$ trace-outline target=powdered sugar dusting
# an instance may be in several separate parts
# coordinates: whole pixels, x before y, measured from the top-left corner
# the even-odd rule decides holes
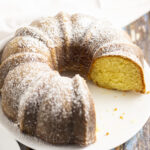
[[[49,66],[45,64],[41,63],[26,63],[21,65],[20,65],[9,72],[5,79],[4,86],[3,84],[2,91],[2,105],[6,107],[3,108],[10,110],[8,112],[10,116],[8,117],[13,118],[15,119],[13,120],[17,120],[18,109],[19,99],[20,101],[19,97],[23,94],[25,90],[39,73],[42,71],[43,75],[45,71],[50,70]],[[36,68],[35,66],[36,64]]]
[[[68,66],[77,66],[79,69],[83,67],[86,71],[82,73],[87,75],[90,65],[94,58],[112,54],[125,56],[134,60],[140,64],[142,56],[138,49],[135,57],[129,54],[134,54],[129,47],[124,53],[122,49],[128,47],[132,42],[125,36],[121,30],[116,29],[109,23],[101,18],[99,21],[91,17],[83,15],[77,14],[70,16],[64,13],[60,13],[53,17],[42,18],[32,22],[30,26],[23,27],[17,30],[15,36],[6,46],[3,53],[2,64],[0,68],[0,74],[4,77],[0,81],[2,88],[2,107],[7,117],[19,123],[21,130],[25,131],[29,134],[31,134],[51,143],[60,144],[72,143],[75,141],[71,141],[74,137],[75,133],[73,133],[79,118],[82,122],[81,126],[84,124],[85,131],[84,138],[80,133],[76,135],[78,139],[82,138],[77,144],[89,144],[95,141],[95,117],[94,106],[92,105],[92,101],[86,82],[78,75],[72,78],[59,76],[58,71]],[[116,51],[116,46],[113,47],[114,43],[120,45],[122,51]],[[73,121],[75,113],[77,113],[77,118],[75,124]],[[57,71],[53,71],[53,66]],[[98,51],[99,55],[95,56]],[[109,48],[112,49],[108,51]],[[93,125],[91,122],[92,119]]]
[[[85,108],[85,111],[84,109],[80,109],[80,115],[84,115],[81,113],[85,113],[85,118],[88,118],[89,116],[89,112],[90,104],[88,99],[89,93],[87,86],[84,80],[78,75],[77,74],[74,78],[74,90],[76,95],[74,100],[73,102],[77,108],[81,108],[84,104]]]
[[[3,62],[0,67],[0,77],[1,75],[0,82],[0,88],[2,87],[4,80],[9,71],[10,71],[16,67],[24,63],[31,62],[40,62],[47,63],[48,65],[48,61],[47,57],[44,56],[38,53],[26,52],[21,52],[23,53],[19,53],[12,55],[9,57],[4,61]]]
[[[71,132],[71,128],[72,128],[70,125],[72,121],[72,109],[73,91],[72,80],[68,78],[64,77],[60,77],[59,75],[54,75],[56,76],[51,77],[48,83],[48,92],[42,102],[39,108],[39,110],[37,116],[37,126],[36,131],[38,136],[41,137],[45,137],[47,141],[49,141],[52,143],[54,143],[58,141],[63,144],[64,140],[67,144],[69,142],[72,134]]]
[[[17,30],[15,35],[18,36],[25,36],[29,35],[37,39],[38,39],[44,43],[49,47],[53,48],[54,46],[53,47],[53,42],[44,34],[42,33],[44,32],[42,32],[36,28],[29,26],[25,27],[23,27]]]
[[[73,32],[72,35],[72,41],[74,45],[76,44],[80,44],[80,42],[82,42],[85,35],[84,35],[93,23],[94,21],[95,23],[95,19],[91,17],[79,14],[75,14],[71,16],[72,26],[73,30],[71,31]]]
[[[65,107],[62,105],[69,103],[73,102],[72,101],[73,92],[73,88],[71,83],[71,79],[65,78],[67,77],[61,77],[56,75],[50,79],[49,84],[48,86],[50,87],[47,95],[43,101],[43,104],[45,103],[45,100],[50,106],[51,104],[51,109],[49,110],[48,111],[52,113],[54,118],[56,119],[60,114],[61,113],[63,118],[60,117],[60,119],[66,118],[69,113],[71,113],[71,110],[70,112],[66,112]],[[44,114],[43,118],[45,119],[50,116],[45,114],[46,112],[47,106],[41,105],[41,110]],[[42,117],[41,114],[39,115]],[[65,98],[65,102],[64,100]],[[59,121],[58,119],[57,121]],[[60,121],[62,121],[61,119]],[[61,86],[62,85],[64,86]]]
[[[42,49],[43,52],[49,52],[48,46],[47,48],[45,45],[45,44],[37,39],[34,38],[30,36],[25,36],[21,38],[18,42],[18,46],[22,48],[25,48],[23,47],[28,48],[32,50],[32,52],[36,52],[38,48],[40,51]]]

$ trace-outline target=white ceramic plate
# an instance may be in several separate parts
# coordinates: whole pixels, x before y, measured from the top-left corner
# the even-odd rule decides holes
[[[19,146],[16,141],[12,138],[10,136],[4,129],[1,125],[0,128],[0,150],[20,150]]]
[[[74,146],[53,146],[35,138],[22,134],[15,125],[10,122],[3,114],[1,108],[0,111],[0,121],[4,127],[8,130],[10,134],[14,136],[14,138],[25,145],[37,150],[76,150],[74,149],[83,150],[93,150],[98,149],[100,150],[111,149],[125,142],[131,138],[133,136],[141,129],[148,119],[150,114],[150,94],[141,94],[133,92],[122,92],[113,90],[109,90],[101,88],[98,87],[91,83],[88,83],[89,88],[92,93],[94,100],[96,109],[97,123],[98,132],[97,133],[97,139],[96,143],[91,145],[84,148],[82,148]],[[149,66],[145,63],[145,70],[146,82],[150,84],[150,79],[147,78],[150,76],[150,70]],[[147,85],[147,89],[149,89],[150,85]],[[105,135],[108,134],[110,135]]]

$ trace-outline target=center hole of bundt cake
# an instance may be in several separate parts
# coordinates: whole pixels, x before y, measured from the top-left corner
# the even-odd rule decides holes
[[[59,72],[61,76],[68,77],[72,78],[73,76],[74,78],[75,74],[78,74],[72,71],[61,71],[63,72]]]
[[[116,56],[107,56],[105,57],[97,58],[93,65],[90,74],[90,76],[93,81],[101,87],[112,89],[123,90],[123,91],[134,90],[139,91],[139,88],[142,92],[142,83],[141,71],[138,65],[135,64],[135,63],[128,59],[122,57]]]

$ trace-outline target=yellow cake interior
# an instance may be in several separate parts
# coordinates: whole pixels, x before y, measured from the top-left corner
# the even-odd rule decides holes
[[[143,85],[141,72],[140,67],[128,59],[122,57],[116,56],[105,56],[107,57],[103,57],[96,59],[96,61],[92,64],[92,68],[90,72],[90,77],[98,86],[111,89],[123,90],[124,91],[132,90],[136,91],[143,92]]]

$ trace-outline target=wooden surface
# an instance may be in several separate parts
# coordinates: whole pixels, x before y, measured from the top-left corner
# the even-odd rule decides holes
[[[135,43],[143,50],[145,58],[149,65],[150,65],[150,12],[148,13],[137,20],[125,28],[127,32],[128,32],[131,37],[133,42]],[[115,150],[150,150],[150,117],[149,119],[145,125],[134,137],[124,144],[116,148]]]
[[[126,31],[130,34],[133,41],[135,43],[140,47],[141,47],[144,53],[145,57],[150,66],[150,12],[148,13],[125,28]],[[143,128],[131,139],[125,143],[118,147],[113,150],[150,150],[150,117],[149,119]],[[21,150],[32,150],[21,144],[19,144],[21,148]]]

